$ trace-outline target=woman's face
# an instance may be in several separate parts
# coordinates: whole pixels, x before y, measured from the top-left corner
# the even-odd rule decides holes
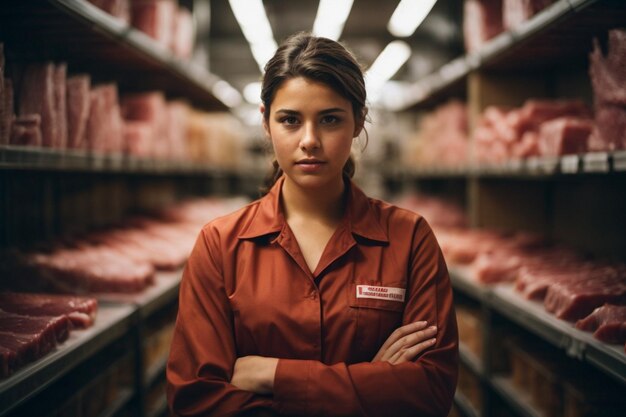
[[[264,123],[264,127],[271,140],[278,163],[286,175],[288,180],[303,188],[312,188],[325,187],[342,181],[342,169],[350,155],[352,139],[358,135],[361,129],[355,122],[351,102],[325,84],[301,77],[297,77],[284,82],[276,92],[272,103],[268,120]],[[261,107],[261,112],[267,110]]]

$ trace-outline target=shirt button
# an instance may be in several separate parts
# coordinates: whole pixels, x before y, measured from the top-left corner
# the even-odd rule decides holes
[[[309,298],[313,300],[316,300],[317,298],[317,292],[315,291],[311,291],[309,294]]]

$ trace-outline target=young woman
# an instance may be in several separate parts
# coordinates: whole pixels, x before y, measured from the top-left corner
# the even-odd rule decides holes
[[[286,40],[266,66],[262,92],[263,125],[276,155],[275,182],[267,195],[234,213],[212,221],[203,228],[187,264],[180,288],[180,306],[167,370],[169,407],[174,415],[217,416],[446,416],[451,405],[457,379],[458,339],[449,278],[440,249],[426,221],[416,214],[367,197],[350,179],[355,167],[350,156],[352,140],[361,134],[366,117],[364,76],[352,55],[337,42],[300,33]]]

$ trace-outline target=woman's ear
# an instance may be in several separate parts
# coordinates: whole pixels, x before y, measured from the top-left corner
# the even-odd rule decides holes
[[[265,104],[261,103],[259,108],[262,116],[262,125],[264,130],[267,137],[270,138],[270,131],[265,114],[266,109]]]
[[[353,138],[355,138],[359,136],[362,131],[364,127],[364,124],[367,116],[368,110],[367,108],[363,108],[362,115],[361,117],[356,120],[355,121],[355,129],[353,134]]]

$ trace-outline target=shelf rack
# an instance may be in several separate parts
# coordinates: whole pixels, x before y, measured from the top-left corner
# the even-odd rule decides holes
[[[478,51],[466,54],[451,61],[432,73],[409,86],[402,103],[398,105],[399,110],[414,110],[422,108],[431,108],[451,97],[464,96],[467,79],[473,71],[535,71],[587,60],[592,47],[591,38],[604,36],[607,28],[622,27],[626,17],[626,11],[621,0],[558,0],[516,28],[502,33],[485,43]]]
[[[184,98],[200,109],[226,111],[229,107],[216,95],[214,87],[223,80],[198,65],[175,56],[148,36],[86,1],[68,0],[23,1],[9,0],[10,6],[5,5],[0,12],[0,37],[8,46],[9,59],[13,62],[28,62],[46,60],[63,61],[68,63],[68,69],[71,73],[88,72],[95,82],[116,81],[123,92],[154,90],[163,90],[169,98]],[[38,28],[25,35],[25,27]]]
[[[488,308],[516,323],[523,328],[561,349],[569,356],[588,363],[614,378],[626,386],[626,354],[623,346],[606,344],[594,338],[591,333],[586,332],[576,329],[571,323],[559,319],[545,311],[542,303],[525,299],[517,293],[510,284],[499,284],[487,287],[476,283],[469,277],[466,269],[450,267],[450,274],[453,288],[471,297],[480,296],[479,300]]]
[[[62,376],[68,373],[79,364],[128,332],[132,327],[134,322],[135,308],[129,305],[111,305],[104,303],[99,306],[96,320],[93,326],[84,330],[75,330],[70,333],[69,339],[57,347],[50,353],[38,360],[23,367],[10,377],[0,381],[0,415],[4,415],[45,389]]]
[[[71,331],[69,339],[49,354],[17,371],[14,375],[0,382],[0,416],[5,415],[51,385],[58,379],[69,372],[82,362],[112,342],[131,332],[136,331],[147,318],[168,304],[176,301],[181,277],[181,270],[167,273],[157,273],[156,284],[136,295],[98,295],[99,307],[96,320],[93,326],[87,329]],[[165,358],[151,374],[153,378],[162,372],[165,366]],[[144,372],[141,368],[140,372],[142,381]]]

